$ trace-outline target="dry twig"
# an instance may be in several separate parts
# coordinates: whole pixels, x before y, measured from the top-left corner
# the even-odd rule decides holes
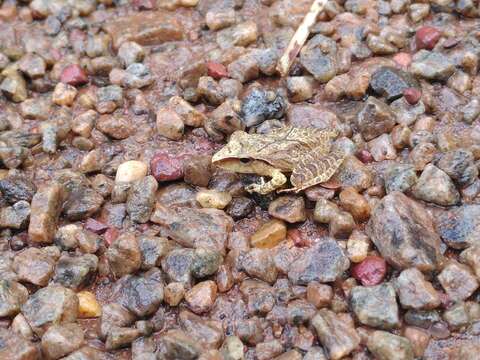
[[[310,33],[312,27],[315,23],[318,15],[324,8],[328,0],[314,0],[309,11],[305,16],[302,22],[293,36],[289,44],[281,58],[279,60],[277,66],[277,70],[280,74],[283,77],[287,75],[294,60],[302,48]]]

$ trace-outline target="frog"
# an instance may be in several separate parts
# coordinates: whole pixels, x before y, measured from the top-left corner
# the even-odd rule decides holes
[[[248,185],[245,189],[250,193],[268,194],[274,191],[298,193],[312,186],[326,182],[334,175],[345,159],[345,154],[338,150],[332,150],[332,142],[339,136],[339,131],[335,129],[302,128],[290,126],[285,126],[273,130],[267,134],[249,133],[239,130],[232,133],[226,145],[213,155],[212,164],[222,169],[242,174],[255,174],[262,177],[267,177],[271,180]],[[288,174],[292,187],[285,190],[284,185],[288,182]]]

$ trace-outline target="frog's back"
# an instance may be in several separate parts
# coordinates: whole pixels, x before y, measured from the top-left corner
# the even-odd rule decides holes
[[[326,130],[307,128],[284,127],[267,134],[250,135],[250,140],[252,157],[264,161],[281,170],[286,171],[292,171],[302,157],[313,149],[326,155],[330,150],[331,140],[336,137],[338,133],[334,130],[324,129]]]

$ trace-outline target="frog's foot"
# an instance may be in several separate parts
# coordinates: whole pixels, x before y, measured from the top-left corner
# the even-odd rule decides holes
[[[274,191],[286,183],[287,179],[281,171],[277,169],[271,168],[270,174],[264,174],[271,177],[271,180],[265,183],[261,184],[254,184],[248,185],[245,189],[250,193],[255,192],[264,195]]]

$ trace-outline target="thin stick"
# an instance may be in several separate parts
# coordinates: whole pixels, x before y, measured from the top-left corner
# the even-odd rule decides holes
[[[287,76],[294,59],[295,59],[305,43],[310,33],[312,27],[315,23],[318,15],[324,8],[328,0],[314,0],[309,11],[305,16],[292,38],[282,57],[279,60],[276,68],[282,77]]]

